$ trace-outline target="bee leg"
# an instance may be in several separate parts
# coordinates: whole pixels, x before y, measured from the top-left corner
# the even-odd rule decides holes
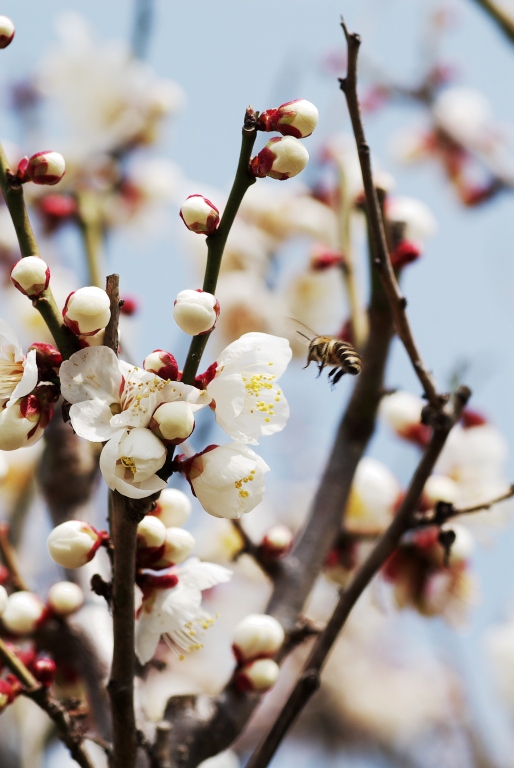
[[[318,373],[317,378],[319,378],[324,368],[324,364],[323,363],[319,363],[318,366]]]
[[[332,380],[332,385],[335,386],[340,380],[344,374],[346,372],[342,369],[339,369],[337,373],[335,375]]]

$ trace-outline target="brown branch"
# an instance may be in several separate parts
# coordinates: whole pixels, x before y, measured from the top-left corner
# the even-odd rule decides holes
[[[244,528],[240,520],[234,519],[231,521],[234,528],[242,539],[243,545],[240,551],[236,553],[234,559],[238,559],[243,554],[248,554],[256,563],[266,575],[273,579],[276,572],[276,562],[263,556],[261,548],[255,544]]]
[[[364,187],[371,240],[372,250],[377,260],[377,266],[393,313],[396,330],[406,350],[427,398],[430,404],[438,411],[444,406],[445,398],[438,394],[434,379],[424,363],[414,339],[406,313],[407,302],[400,289],[393,270],[387,246],[384,224],[373,178],[369,146],[367,143],[361,118],[357,90],[357,64],[360,41],[359,34],[349,33],[343,19],[341,25],[345,35],[348,51],[348,65],[346,78],[340,79],[340,87],[345,95],[357,147]]]
[[[170,755],[170,733],[172,729],[172,725],[165,720],[158,723],[156,727],[155,743],[151,750],[151,763],[150,768],[173,768]]]
[[[1,557],[5,566],[9,572],[11,584],[16,590],[25,591],[29,589],[19,570],[16,554],[11,544],[9,536],[10,532],[10,525],[3,521],[0,525],[0,551]]]
[[[59,737],[68,748],[73,759],[83,768],[95,768],[85,749],[83,743],[83,736],[75,721],[61,704],[50,696],[47,688],[39,684],[32,674],[0,637],[0,657],[4,663],[24,686],[22,693],[33,701],[46,712],[56,725]]]
[[[104,342],[104,346],[108,347],[118,354],[118,331],[120,311],[119,280],[119,275],[112,274],[106,277],[106,291],[110,300],[110,308],[111,314],[109,322],[105,329]]]
[[[356,602],[375,575],[395,550],[401,537],[410,526],[413,513],[419,502],[426,482],[429,477],[453,426],[458,419],[470,395],[470,391],[464,386],[456,390],[452,411],[445,413],[444,426],[437,424],[430,442],[412,479],[404,499],[395,517],[367,559],[358,571],[347,589],[341,592],[337,605],[323,632],[319,635],[306,662],[302,673],[267,737],[262,744],[254,753],[247,764],[246,768],[266,768],[292,723],[320,685],[320,674],[329,653]]]
[[[490,17],[497,25],[512,43],[514,43],[514,18],[507,11],[503,10],[492,0],[474,0]]]

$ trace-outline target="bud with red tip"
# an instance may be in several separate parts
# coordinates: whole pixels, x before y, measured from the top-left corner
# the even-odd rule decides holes
[[[155,569],[167,568],[184,562],[190,554],[196,543],[194,537],[187,531],[181,528],[173,527],[166,530],[166,539],[164,543],[164,550],[160,559],[153,563],[151,567]]]
[[[36,362],[40,375],[40,380],[45,381],[52,377],[52,374],[57,373],[62,362],[62,355],[52,344],[41,342],[35,342],[29,347],[28,352],[34,349],[36,352]]]
[[[394,269],[398,270],[415,261],[421,256],[422,250],[418,244],[412,241],[406,240],[402,240],[391,253],[391,262]]]
[[[126,316],[130,316],[135,315],[139,308],[138,303],[136,299],[132,297],[123,297],[120,303],[120,313]]]
[[[289,135],[299,139],[304,138],[311,135],[316,127],[318,122],[318,110],[312,103],[304,99],[298,99],[285,103],[276,109],[267,110],[259,115],[257,126],[261,130],[268,131],[277,131],[283,135]]]
[[[264,693],[273,687],[277,681],[280,672],[279,667],[276,662],[270,659],[258,659],[245,665],[235,673],[235,683],[240,691],[251,691],[260,693]]]
[[[259,178],[267,176],[279,180],[285,180],[299,174],[306,167],[309,157],[308,152],[300,141],[292,136],[272,138],[258,154],[252,159],[250,164],[253,174]]]
[[[183,204],[180,210],[180,216],[189,230],[199,234],[211,235],[216,231],[220,219],[218,210],[211,201],[199,194],[195,194],[189,196]]]
[[[3,624],[7,631],[15,635],[27,635],[32,633],[40,624],[44,619],[47,613],[45,606],[38,596],[28,591],[20,591],[14,593],[9,596],[6,607],[1,618]]]
[[[28,159],[24,158],[20,163],[18,167],[18,171],[21,179],[25,181],[29,180],[38,185],[55,185],[61,180],[65,173],[65,162],[63,156],[57,152],[48,150],[39,152],[33,155]]]
[[[263,554],[269,558],[276,559],[282,557],[290,551],[294,539],[292,531],[286,526],[282,525],[277,525],[270,528],[263,537],[260,547]]]
[[[87,522],[76,520],[69,520],[57,526],[50,534],[47,540],[47,546],[52,559],[64,568],[78,568],[84,565],[92,559],[98,549],[108,536],[105,532],[99,532]]]
[[[161,404],[155,411],[150,422],[149,427],[155,435],[167,445],[177,445],[183,442],[191,435],[195,427],[195,421],[193,412],[188,403],[181,401],[176,401]]]
[[[156,503],[156,507],[152,514],[160,519],[167,528],[182,526],[186,521],[191,513],[192,505],[188,496],[178,489],[166,488],[161,493],[159,498]]]
[[[237,626],[234,633],[233,650],[237,660],[241,665],[257,658],[267,658],[274,657],[283,644],[285,636],[283,628],[277,620],[270,616],[262,614],[251,614],[244,618]]]
[[[193,336],[200,335],[211,331],[215,326],[220,310],[219,304],[215,297],[210,293],[199,290],[183,290],[178,294],[174,304],[173,316],[178,326],[186,333]]]
[[[38,441],[43,435],[44,430],[53,416],[53,403],[57,400],[56,389],[52,384],[47,386],[38,386],[33,393],[16,401],[11,407],[0,410],[0,450],[12,451],[22,447],[28,447]]]
[[[77,335],[86,336],[93,336],[108,325],[110,317],[110,301],[106,292],[100,288],[93,286],[87,286],[69,294],[63,310],[64,323]]]
[[[23,258],[15,264],[11,271],[11,280],[16,288],[26,295],[32,298],[37,298],[47,289],[50,278],[50,271],[48,265],[38,256],[28,256]]]
[[[3,49],[9,46],[13,39],[15,35],[15,29],[14,25],[12,21],[9,17],[1,15],[0,18],[0,49]]]
[[[44,657],[36,660],[33,664],[31,668],[32,673],[38,682],[45,687],[49,687],[54,681],[56,673],[56,663],[50,658]]]
[[[143,366],[146,371],[157,375],[164,380],[176,381],[178,376],[178,366],[175,357],[170,353],[160,349],[156,349],[146,357],[143,363]]]
[[[81,608],[84,602],[84,595],[82,589],[76,583],[65,581],[54,583],[49,591],[47,599],[47,606],[55,616],[67,616],[73,614]]]

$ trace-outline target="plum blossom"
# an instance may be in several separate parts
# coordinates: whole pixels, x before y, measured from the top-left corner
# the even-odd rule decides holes
[[[27,356],[23,355],[21,346],[15,333],[6,322],[0,319],[0,408],[10,408],[19,399],[30,393],[35,388],[38,378],[38,372],[36,362],[36,350],[30,351]]]
[[[198,626],[202,629],[207,629],[213,622],[213,618],[201,608],[202,591],[231,580],[231,571],[219,565],[200,561],[196,558],[191,558],[182,566],[173,568],[166,572],[164,584],[175,580],[175,586],[163,589],[156,586],[159,577],[151,580],[155,588],[144,589],[144,596],[136,628],[136,654],[142,665],[151,659],[162,635],[171,646],[183,651],[190,651],[201,648],[196,636]]]
[[[207,392],[215,402],[215,412],[217,424],[233,439],[241,443],[256,444],[261,436],[273,434],[283,429],[289,416],[289,406],[277,384],[278,380],[285,370],[292,356],[292,352],[287,339],[261,333],[247,333],[231,344],[218,357],[215,378],[207,385]]]
[[[166,447],[148,428],[156,408],[164,402],[186,401],[193,412],[207,405],[211,399],[206,392],[178,382],[168,382],[153,374],[122,361],[106,346],[87,348],[74,354],[62,364],[60,373],[62,394],[71,403],[70,418],[75,432],[86,439],[96,442],[107,441],[100,458],[100,468],[108,486],[131,498],[142,498],[164,488],[166,484],[154,474],[163,466],[166,456]]]

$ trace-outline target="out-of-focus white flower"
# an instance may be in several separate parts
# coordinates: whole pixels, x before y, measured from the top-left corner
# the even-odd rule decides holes
[[[492,662],[495,681],[497,686],[510,709],[511,715],[514,715],[514,617],[510,617],[506,622],[493,627],[488,630],[486,638],[488,654]]]
[[[3,49],[10,45],[14,37],[15,33],[15,28],[14,24],[10,18],[6,16],[0,16],[0,49]]]
[[[442,91],[436,98],[432,106],[432,112],[436,125],[445,131],[456,140],[471,148],[484,148],[491,145],[491,141],[494,135],[493,126],[493,118],[490,104],[486,97],[479,91],[471,88],[454,86]]]
[[[249,614],[235,627],[233,638],[233,648],[237,661],[242,664],[257,658],[274,657],[281,647],[285,638],[284,630],[278,621],[272,617],[264,614]]]
[[[150,428],[154,434],[166,444],[170,444],[177,445],[183,442],[192,434],[195,426],[195,421],[193,412],[188,403],[180,401],[160,404],[153,415],[150,424]]]
[[[232,572],[219,565],[202,562],[192,557],[189,561],[167,573],[168,581],[170,576],[174,577],[175,584],[172,588],[151,590],[144,598],[136,628],[136,654],[142,665],[151,659],[162,635],[171,644],[179,650],[190,651],[201,647],[196,638],[198,629],[205,629],[214,621],[201,607],[202,591],[230,580]]]
[[[320,334],[335,335],[340,331],[348,304],[345,294],[342,281],[336,278],[336,273],[330,269],[319,271],[311,269],[293,277],[286,289],[287,316],[291,317]],[[298,340],[298,334],[294,331],[290,338],[295,354],[305,355],[305,345]]]
[[[236,684],[240,690],[248,690],[260,693],[263,693],[269,690],[274,686],[278,679],[280,671],[278,664],[274,661],[270,659],[258,659],[245,665],[235,673],[235,680]]]
[[[88,286],[79,289],[68,296],[63,311],[63,318],[65,323],[75,334],[85,336],[92,336],[107,326],[110,318],[110,300],[106,293],[103,289],[93,286]]]
[[[155,350],[147,356],[142,364],[146,372],[157,374],[161,379],[173,381],[177,380],[178,370],[178,366],[175,357],[170,353],[163,350]]]
[[[265,489],[264,482],[264,473],[270,470],[268,465],[246,445],[231,443],[223,446],[211,446],[203,452],[186,461],[187,467],[183,469],[186,473],[194,492],[204,509],[214,517],[236,519],[255,508],[263,499]]]
[[[448,476],[439,474],[432,474],[427,480],[423,492],[423,497],[430,505],[435,506],[439,501],[454,504],[458,501],[460,494],[458,484]]]
[[[256,177],[263,177],[267,176],[279,180],[285,180],[297,176],[306,166],[310,156],[301,141],[291,136],[272,138],[258,154],[250,161],[251,169]]]
[[[304,99],[298,99],[285,103],[276,109],[267,110],[259,115],[258,126],[261,130],[272,131],[277,131],[283,135],[291,135],[298,139],[307,137],[311,135],[316,127],[318,122],[318,111],[314,104]]]
[[[379,415],[399,436],[422,446],[426,446],[432,430],[421,422],[421,412],[425,404],[422,399],[406,391],[399,390],[382,398],[379,408]]]
[[[72,582],[63,581],[53,584],[48,593],[47,600],[47,605],[55,615],[62,616],[67,616],[73,614],[81,608],[84,602],[84,595],[80,586]]]
[[[219,223],[219,211],[211,201],[199,194],[195,194],[189,196],[183,204],[180,210],[180,216],[189,230],[196,233],[210,235],[216,231]]]
[[[50,278],[50,271],[47,264],[38,256],[26,256],[16,263],[11,271],[11,280],[17,289],[27,296],[34,297],[38,297],[48,286]]]
[[[13,406],[18,399],[27,395],[35,388],[38,378],[38,373],[36,361],[36,351],[32,350],[25,358],[23,354],[17,336],[7,323],[0,318],[0,408]]]
[[[47,542],[48,550],[53,560],[64,568],[74,569],[83,566],[92,559],[104,539],[103,535],[86,522],[77,520],[69,520],[55,527],[48,537]]]
[[[0,616],[3,614],[7,605],[8,597],[7,591],[3,585],[0,585]]]
[[[198,768],[240,768],[240,762],[236,754],[232,750],[228,750],[204,761],[196,767]]]
[[[187,520],[191,512],[192,506],[190,499],[181,490],[170,488],[166,488],[161,491],[159,498],[156,503],[156,507],[152,514],[158,517],[167,528],[182,526]]]
[[[166,538],[166,527],[158,518],[153,515],[146,515],[138,525],[137,530],[137,548],[160,548],[163,544]]]
[[[368,532],[379,532],[385,529],[391,521],[401,492],[401,488],[397,480],[386,466],[380,462],[370,457],[364,457],[359,463],[356,470],[344,519],[345,526],[349,531]]]
[[[221,344],[220,334],[226,343],[231,342],[250,332],[256,332],[267,333],[282,332],[283,320],[287,313],[286,305],[276,293],[269,290],[261,277],[250,271],[237,271],[221,275],[217,288],[217,293],[220,303],[223,308],[217,323],[217,331],[216,336]]]
[[[437,223],[433,215],[427,206],[422,202],[414,198],[397,196],[389,196],[386,201],[386,214],[391,223],[396,223],[404,225],[403,235],[404,239],[418,243],[422,243],[437,231]]]
[[[291,359],[292,353],[287,339],[259,333],[248,333],[228,346],[218,357],[215,378],[207,385],[207,391],[214,401],[216,421],[226,433],[236,441],[257,445],[259,437],[276,433],[283,429],[289,416],[289,406],[277,383]]]
[[[18,635],[24,635],[31,634],[37,627],[45,615],[45,606],[38,596],[33,593],[26,591],[19,591],[11,594],[8,599],[7,604],[1,618],[3,624],[6,629],[13,634]]]
[[[186,333],[193,336],[203,334],[211,331],[214,327],[220,310],[219,305],[215,297],[210,293],[198,290],[191,290],[187,289],[182,291],[178,294],[174,304],[173,316],[178,326]]]
[[[65,173],[65,161],[62,155],[54,151],[41,151],[31,156],[26,164],[22,161],[25,175],[35,184],[40,185],[55,185],[61,180]]]

